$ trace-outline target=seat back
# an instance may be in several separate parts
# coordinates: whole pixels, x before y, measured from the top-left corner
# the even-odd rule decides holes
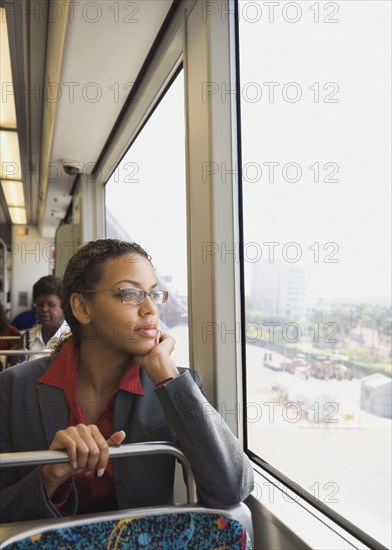
[[[206,508],[198,504],[195,481],[188,461],[181,451],[172,444],[164,442],[130,444],[115,448],[110,448],[109,454],[111,458],[123,456],[167,453],[175,456],[183,466],[187,489],[188,505],[144,508],[116,511],[108,513],[70,517],[57,518],[3,525],[0,529],[0,549],[21,550],[55,549],[60,548],[76,550],[89,547],[110,549],[131,548],[204,548],[213,549],[230,548],[251,550],[253,533],[250,510],[242,503],[237,506],[223,509]],[[4,467],[15,465],[19,466],[68,461],[67,453],[56,451],[36,451],[29,453],[8,453],[0,455],[0,465]]]
[[[9,537],[0,547],[10,550],[39,550],[43,548],[56,550],[60,548],[75,550],[89,548],[105,549],[136,548],[177,548],[218,549],[225,548],[247,550],[251,550],[251,542],[247,531],[239,521],[223,513],[216,513],[210,510],[189,510],[185,508],[179,510],[169,510],[165,513],[154,513],[150,508],[144,512],[136,510],[121,519],[117,517],[112,519],[100,517],[89,522],[84,519],[74,520],[65,524],[57,523],[23,531]]]

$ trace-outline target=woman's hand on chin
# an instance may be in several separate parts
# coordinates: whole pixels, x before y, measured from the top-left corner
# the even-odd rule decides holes
[[[176,367],[175,363],[170,356],[174,349],[175,345],[175,341],[173,337],[164,331],[157,331],[157,343],[151,351],[144,355],[135,355],[134,359],[141,367],[145,369],[152,381],[157,385],[168,379],[178,377],[180,374]]]

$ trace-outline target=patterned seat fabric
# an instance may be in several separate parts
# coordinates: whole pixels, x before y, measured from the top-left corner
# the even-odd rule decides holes
[[[147,516],[118,520],[113,520],[82,525],[77,525],[49,530],[7,545],[8,550],[81,550],[101,549],[106,550],[134,549],[179,550],[183,549],[196,550],[251,550],[250,538],[239,521],[229,517],[211,513],[188,512],[190,513],[177,513],[153,516]]]

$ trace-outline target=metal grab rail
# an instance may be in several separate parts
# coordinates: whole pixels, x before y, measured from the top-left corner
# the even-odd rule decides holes
[[[184,473],[187,489],[187,496],[188,504],[197,504],[197,498],[196,485],[190,464],[183,452],[170,442],[146,442],[142,443],[125,444],[118,447],[109,447],[109,458],[114,458],[131,456],[169,454],[175,457],[181,463]],[[2,453],[0,455],[0,467],[23,466],[46,464],[64,463],[69,461],[68,454],[64,451],[46,450],[41,451]]]
[[[18,357],[23,358],[16,364],[21,364],[25,362],[29,359],[34,359],[36,355],[43,356],[48,356],[54,351],[49,349],[39,350],[29,350],[22,348],[21,349],[5,350],[0,350],[0,371],[4,370],[13,365],[12,363],[8,364],[6,359],[9,357]]]
[[[22,349],[14,350],[0,350],[0,355],[5,355],[9,356],[18,355],[34,355],[43,354],[47,355],[51,354],[53,350],[49,349],[37,350],[28,350],[21,348]]]

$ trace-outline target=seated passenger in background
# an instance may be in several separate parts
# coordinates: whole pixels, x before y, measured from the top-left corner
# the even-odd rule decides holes
[[[253,490],[253,471],[241,445],[219,415],[208,403],[200,390],[201,382],[197,372],[176,366],[171,357],[175,344],[173,337],[158,328],[159,306],[167,301],[168,293],[159,289],[150,257],[138,244],[109,239],[90,242],[78,250],[68,263],[63,282],[62,307],[73,334],[51,356],[23,364],[0,373],[0,400],[6,405],[0,427],[0,452],[65,449],[70,457],[70,463],[2,469],[1,518],[7,522],[173,503],[174,457],[161,455],[108,459],[108,447],[127,443],[169,440],[179,446],[191,464],[202,503],[215,507],[238,504]]]
[[[63,335],[70,332],[69,326],[64,318],[64,313],[61,307],[60,299],[62,283],[61,279],[52,275],[48,275],[41,278],[33,285],[33,301],[35,305],[36,313],[39,323],[29,330],[28,337],[28,348],[33,351],[40,351],[46,349],[52,349]],[[35,354],[32,358],[44,357],[46,354]]]

